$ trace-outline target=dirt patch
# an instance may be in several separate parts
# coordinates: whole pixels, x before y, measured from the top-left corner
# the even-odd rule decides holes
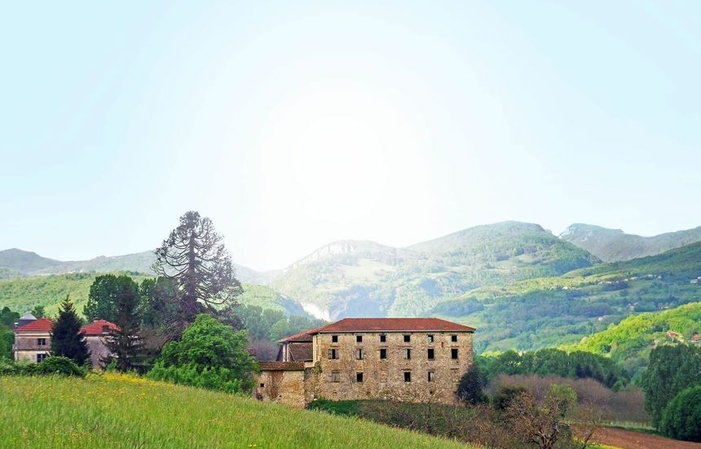
[[[659,436],[619,429],[607,428],[602,428],[597,430],[592,442],[594,442],[623,449],[701,449],[701,443],[684,442],[670,439]]]

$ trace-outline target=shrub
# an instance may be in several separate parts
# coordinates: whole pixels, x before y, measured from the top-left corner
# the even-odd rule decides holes
[[[67,357],[61,356],[50,356],[37,365],[36,372],[39,374],[49,375],[50,374],[57,374],[67,376],[85,377],[85,371],[78,366],[74,361]]]
[[[696,386],[682,391],[673,398],[667,406],[664,411],[660,425],[660,429],[663,434],[669,437],[688,441],[701,442],[701,386]]]

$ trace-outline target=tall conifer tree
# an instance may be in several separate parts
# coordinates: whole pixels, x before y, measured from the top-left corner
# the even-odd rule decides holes
[[[64,356],[70,358],[79,365],[83,365],[89,359],[89,352],[85,338],[80,332],[82,323],[76,312],[72,302],[67,296],[60,306],[58,318],[53,327],[51,339],[51,355],[56,356]]]

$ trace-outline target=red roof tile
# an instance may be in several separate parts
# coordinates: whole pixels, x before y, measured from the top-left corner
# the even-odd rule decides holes
[[[15,332],[51,332],[53,327],[53,323],[50,319],[46,318],[42,318],[15,329]]]
[[[435,331],[475,332],[475,328],[459,324],[436,318],[347,318],[318,329],[311,333],[375,332],[392,332]]]
[[[298,333],[288,337],[278,340],[278,343],[297,342],[313,342],[313,335],[319,328],[312,328],[314,329],[309,329]]]
[[[106,320],[100,319],[101,320],[96,320],[89,324],[82,327],[80,333],[87,335],[101,335],[105,333],[105,330],[119,330],[119,327],[112,323]]]

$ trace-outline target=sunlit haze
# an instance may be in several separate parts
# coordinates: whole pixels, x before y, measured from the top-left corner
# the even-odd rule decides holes
[[[481,224],[513,220],[537,223],[557,234],[578,221],[647,236],[701,226],[697,204],[701,190],[698,162],[701,145],[701,2],[683,1],[533,1],[363,2],[13,2],[0,11],[0,211],[0,250],[15,247],[57,260],[79,260],[139,252],[157,247],[189,209],[212,219],[236,262],[258,270],[284,267],[326,243],[341,239],[370,240],[401,247]]]

